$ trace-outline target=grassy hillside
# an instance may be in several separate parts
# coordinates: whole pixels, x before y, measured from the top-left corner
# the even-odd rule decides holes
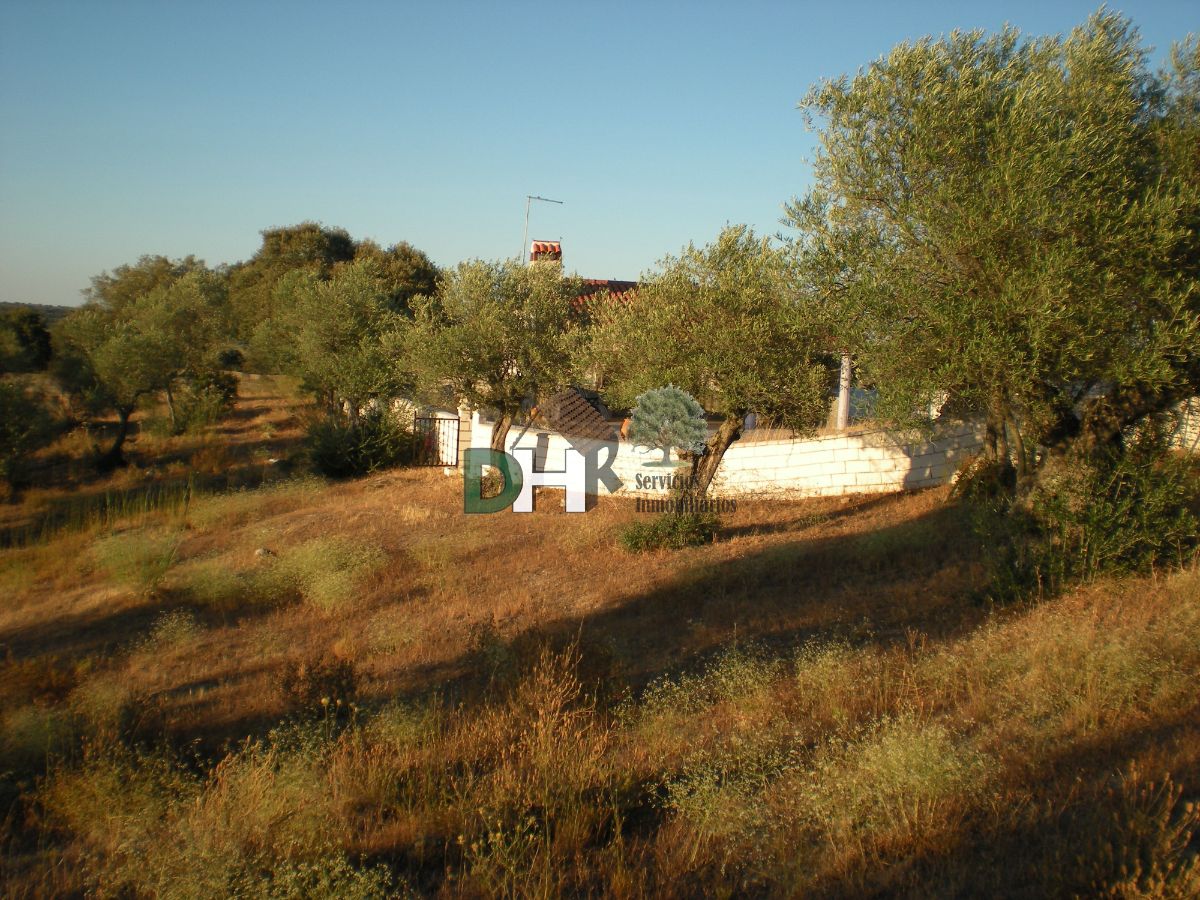
[[[586,515],[566,515],[551,492],[534,515],[463,516],[460,480],[437,469],[405,470],[333,485],[291,466],[298,430],[285,384],[245,381],[238,412],[207,436],[134,441],[135,467],[101,482],[72,467],[71,436],[44,458],[62,486],[31,491],[0,515],[0,715],[0,783],[5,895],[358,896],[419,893],[449,896],[1040,895],[1192,896],[1200,892],[1194,829],[1200,772],[1200,571],[1099,584],[1042,603],[994,609],[982,600],[984,571],[961,510],[942,493],[840,500],[743,503],[711,547],[638,557],[617,549],[619,527],[638,516],[630,502],[607,499]]]

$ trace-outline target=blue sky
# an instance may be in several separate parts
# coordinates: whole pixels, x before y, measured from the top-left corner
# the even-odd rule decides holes
[[[1009,22],[1030,33],[1059,33],[1084,20],[1096,5],[1087,2],[829,3],[321,3],[45,2],[0,0],[0,300],[76,304],[90,276],[148,253],[198,256],[213,264],[248,258],[257,249],[261,228],[313,219],[386,244],[406,239],[446,266],[465,258],[516,256],[521,242],[527,193],[564,200],[564,206],[533,205],[530,238],[563,239],[566,268],[588,277],[633,278],[689,241],[706,242],[727,222],[748,222],[763,232],[777,231],[783,202],[806,189],[813,140],[795,106],[813,81],[854,71],[905,39],[975,27],[994,30]],[[1127,2],[1113,6],[1131,16],[1161,60],[1171,41],[1200,28],[1200,8],[1185,2]]]

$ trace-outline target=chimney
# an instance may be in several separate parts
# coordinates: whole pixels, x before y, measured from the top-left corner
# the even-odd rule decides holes
[[[530,262],[549,261],[561,263],[562,259],[561,243],[557,241],[534,240],[531,245],[530,255],[529,258]]]

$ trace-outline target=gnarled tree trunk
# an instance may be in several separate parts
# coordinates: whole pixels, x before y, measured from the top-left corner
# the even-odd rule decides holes
[[[126,464],[123,454],[122,449],[129,432],[130,417],[134,409],[133,405],[117,408],[118,418],[118,432],[111,447],[97,458],[96,463],[98,469],[103,472],[111,471]]]
[[[504,452],[508,434],[513,421],[513,416],[508,413],[503,413],[494,425],[491,437],[490,446],[492,450]]]
[[[731,444],[741,435],[745,418],[745,412],[735,412],[727,415],[716,432],[706,443],[706,452],[693,460],[691,477],[688,491],[693,497],[700,499],[706,495],[725,453]]]

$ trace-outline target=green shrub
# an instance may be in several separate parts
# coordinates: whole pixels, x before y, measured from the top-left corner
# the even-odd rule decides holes
[[[77,734],[75,726],[69,713],[63,709],[30,704],[6,710],[3,717],[3,726],[0,730],[0,771],[15,771],[24,772],[41,769],[54,757],[64,755],[73,747]]]
[[[339,537],[316,539],[284,549],[277,555],[267,555],[247,569],[234,565],[227,556],[189,561],[173,572],[171,587],[180,591],[193,603],[222,612],[228,612],[254,606],[271,606],[299,601],[306,602],[326,612],[336,610],[355,596],[362,580],[384,564],[387,556],[377,547]]]
[[[712,542],[720,526],[720,520],[715,514],[691,512],[668,512],[648,521],[631,523],[620,532],[620,543],[631,552],[642,552],[661,549],[676,550]]]
[[[1073,581],[1089,581],[1100,575],[1145,572],[1159,565],[1184,565],[1200,547],[1200,481],[1193,460],[1167,451],[1165,433],[1149,427],[1122,447],[1091,461],[1076,461],[1044,476],[1022,506],[1008,510],[1003,500],[980,504],[976,513],[976,529],[982,538],[993,568],[993,595],[1003,599],[1036,593],[1054,594]]]
[[[381,411],[368,411],[353,422],[338,416],[330,415],[315,419],[308,425],[306,444],[313,465],[317,471],[329,477],[338,478],[362,476],[384,468],[395,466],[412,458],[413,437],[390,412]]]
[[[274,564],[268,567],[260,578],[259,588],[267,594],[293,594],[311,605],[328,612],[336,609],[354,597],[363,579],[382,566],[386,560],[385,554],[377,547],[359,543],[340,537],[316,539],[285,550]]]
[[[963,807],[970,798],[978,796],[996,766],[993,760],[939,723],[925,723],[906,713],[897,717],[881,719],[852,739],[833,738],[817,750],[809,776],[796,781],[803,816],[834,845],[875,832],[910,833],[937,826],[951,817],[950,809]]]
[[[240,572],[232,568],[227,560],[218,558],[189,564],[178,572],[178,585],[191,602],[217,611],[226,612],[263,602],[270,602],[270,598],[263,597],[256,582],[256,571]]]
[[[8,381],[0,381],[0,481],[10,487],[21,480],[26,459],[30,453],[49,442],[53,431],[53,418],[42,400],[18,384]]]
[[[176,645],[187,643],[197,638],[202,630],[194,615],[186,609],[176,609],[160,613],[149,632],[138,645],[141,650],[150,653],[164,650]]]
[[[197,432],[220,421],[232,410],[237,398],[238,381],[234,375],[221,371],[204,372],[188,381],[176,398],[176,431],[180,433],[187,432]]]

